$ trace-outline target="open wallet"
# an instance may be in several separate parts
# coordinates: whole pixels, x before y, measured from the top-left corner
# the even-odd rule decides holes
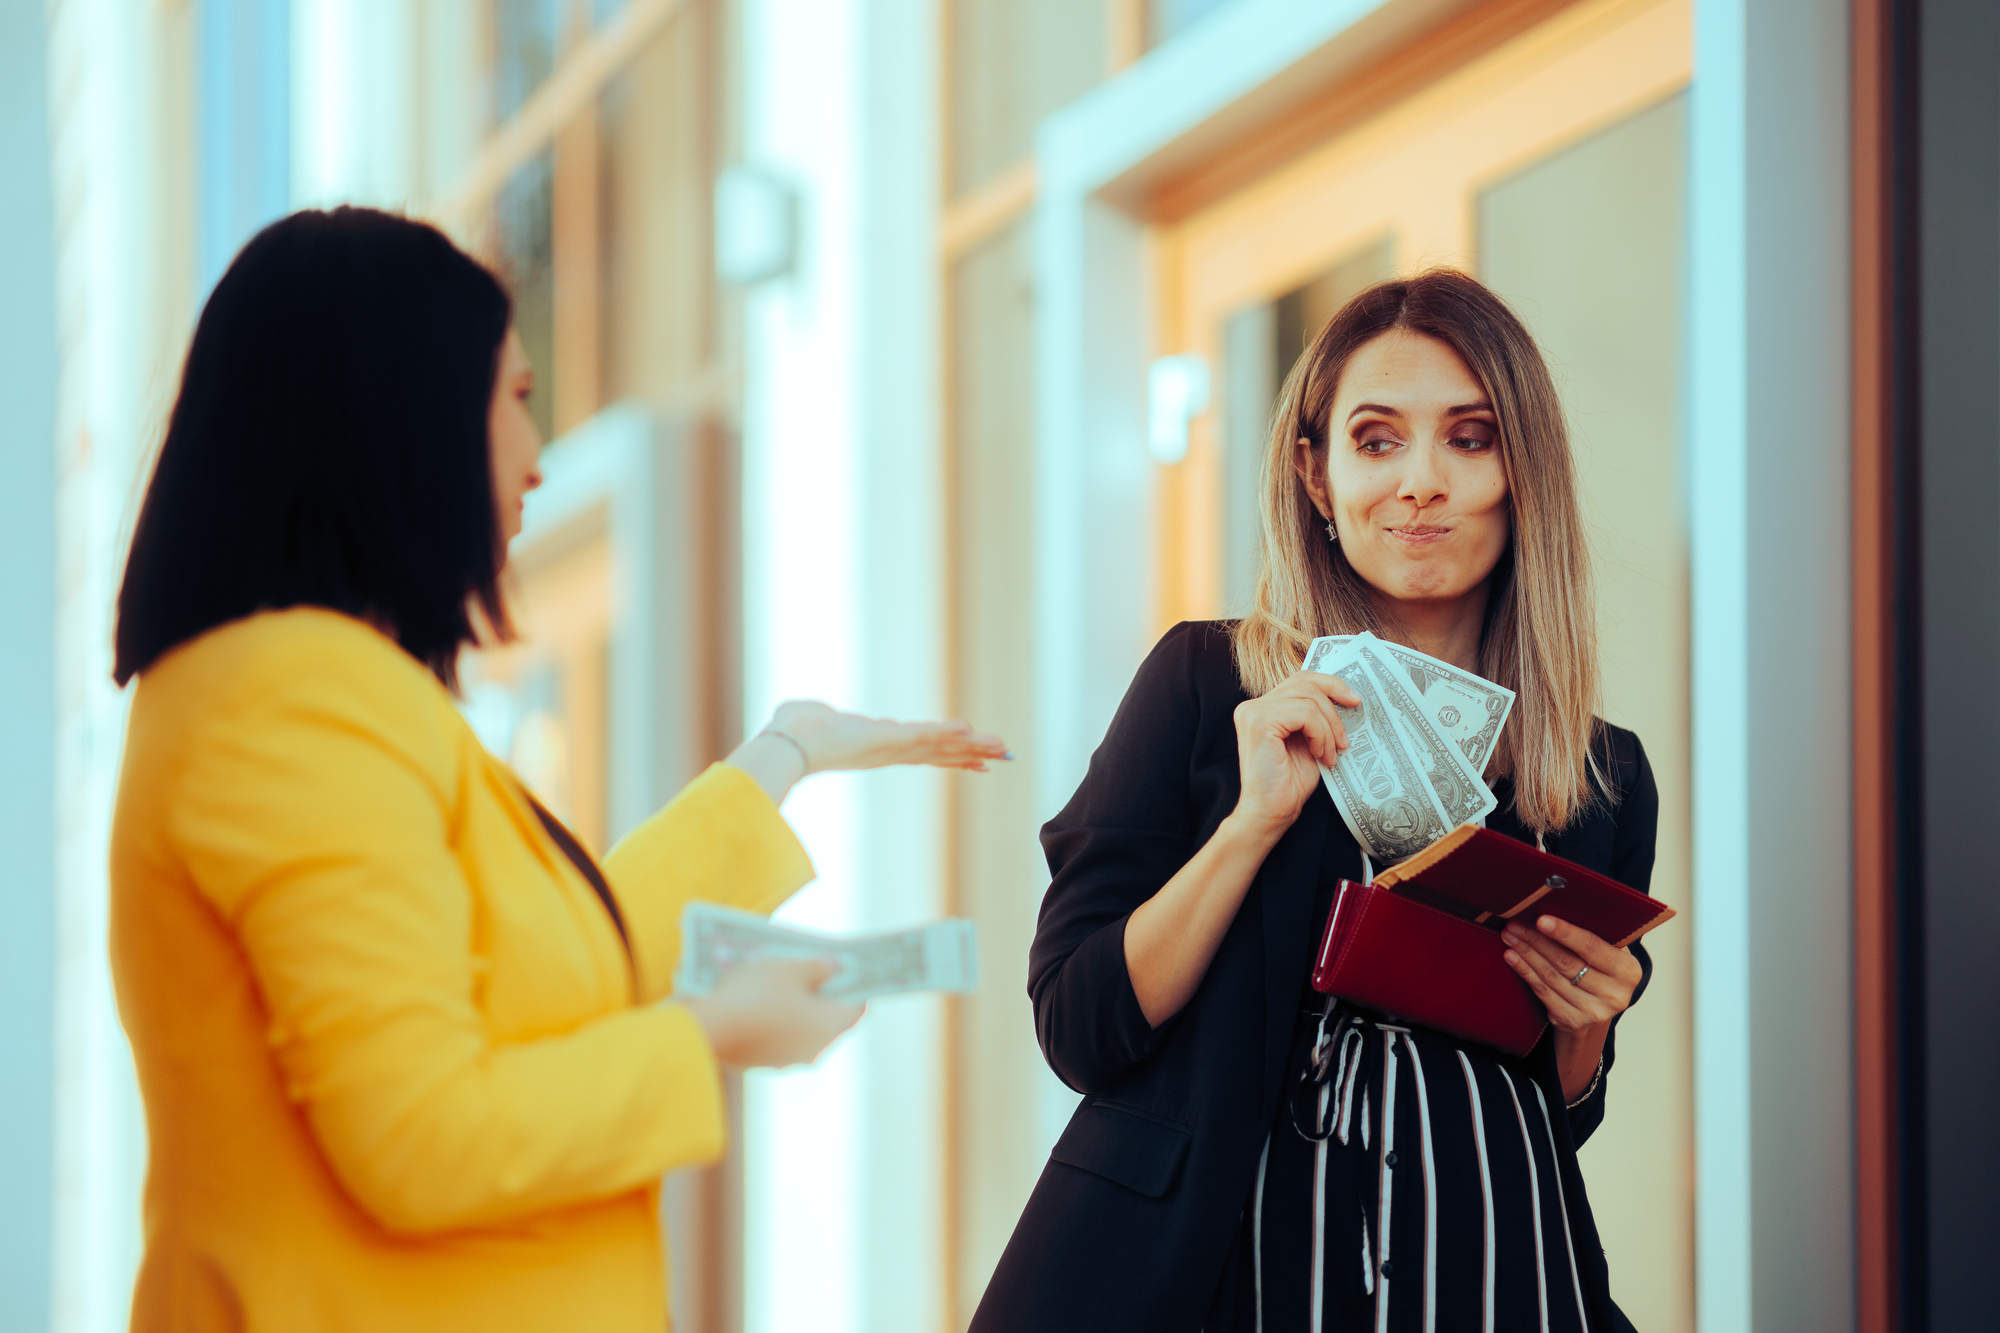
[[[1313,989],[1347,1002],[1519,1056],[1533,1048],[1548,1023],[1546,1011],[1531,989],[1506,963],[1500,933],[1508,921],[1529,911],[1570,921],[1622,949],[1675,915],[1672,908],[1605,876],[1487,829],[1467,823],[1365,884],[1341,880],[1312,975]]]

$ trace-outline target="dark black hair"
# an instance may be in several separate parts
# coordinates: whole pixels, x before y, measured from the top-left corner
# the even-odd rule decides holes
[[[228,267],[200,315],[161,451],[141,508],[118,599],[114,675],[121,686],[170,650],[210,629],[264,609],[316,604],[377,622],[450,687],[460,646],[474,640],[473,603],[502,639],[510,634],[499,582],[504,552],[493,499],[488,440],[489,406],[511,313],[510,297],[490,272],[430,226],[368,208],[293,213],[259,232]]]

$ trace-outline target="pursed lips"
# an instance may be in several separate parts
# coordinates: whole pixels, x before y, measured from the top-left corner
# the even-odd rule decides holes
[[[1432,525],[1385,529],[1388,534],[1398,540],[1411,545],[1426,545],[1442,539],[1450,535],[1451,529],[1447,527]]]

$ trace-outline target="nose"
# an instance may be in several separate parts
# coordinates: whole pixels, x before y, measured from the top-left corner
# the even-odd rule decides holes
[[[1399,497],[1408,500],[1419,510],[1446,496],[1446,482],[1437,445],[1425,441],[1406,451],[1406,469],[1399,488]]]

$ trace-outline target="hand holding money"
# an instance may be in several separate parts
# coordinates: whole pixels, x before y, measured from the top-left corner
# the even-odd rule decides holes
[[[820,989],[835,970],[830,962],[793,959],[761,959],[731,969],[708,994],[679,999],[705,1031],[720,1063],[735,1067],[781,1067],[810,1063],[836,1038],[861,1018],[863,1005],[826,997]]]
[[[1310,647],[1302,672],[1338,676],[1359,699],[1358,708],[1340,710],[1349,742],[1338,763],[1322,766],[1321,776],[1345,822],[1369,857],[1384,863],[1412,855],[1457,826],[1482,819],[1498,804],[1482,777],[1515,699],[1514,692],[1424,653],[1365,634],[1319,638]]]
[[[1340,681],[1300,674],[1264,695],[1238,705],[1234,716],[1242,791],[1235,814],[1246,828],[1260,831],[1268,844],[1288,829],[1319,782],[1321,766],[1332,763],[1349,742],[1339,708],[1357,706],[1360,700]]]

